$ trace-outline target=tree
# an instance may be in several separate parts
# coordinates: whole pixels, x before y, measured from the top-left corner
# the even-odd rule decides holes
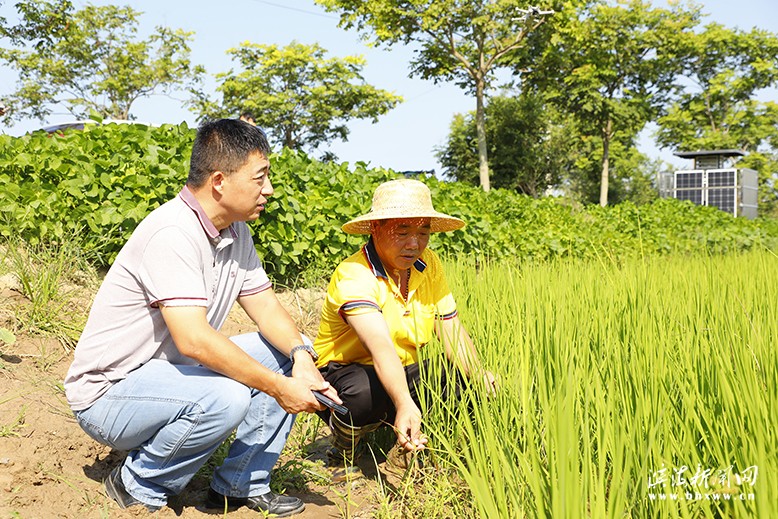
[[[737,149],[749,154],[738,162],[739,167],[751,167],[759,172],[760,214],[778,213],[778,194],[775,183],[775,173],[778,169],[778,104],[774,102],[761,102],[756,99],[758,91],[778,85],[778,35],[757,28],[747,32],[736,29],[728,29],[718,24],[708,24],[704,30],[690,39],[685,75],[687,88],[658,121],[657,140],[660,146],[690,151],[708,149]]]
[[[546,189],[557,185],[565,172],[570,168],[573,159],[569,136],[562,115],[543,102],[538,95],[526,91],[513,95],[508,93],[490,98],[485,108],[485,126],[488,149],[489,166],[493,187],[511,189],[535,197],[543,195]],[[455,114],[451,124],[451,131],[445,145],[437,150],[437,156],[444,168],[446,176],[453,179],[478,185],[479,179],[479,169],[475,114],[471,112],[465,115]]]
[[[103,117],[122,119],[131,118],[131,106],[137,99],[157,93],[168,93],[176,87],[197,79],[204,70],[190,64],[188,46],[192,33],[160,27],[147,40],[137,41],[137,19],[140,14],[129,7],[89,5],[74,12],[69,2],[52,3],[41,0],[32,0],[17,4],[24,29],[4,31],[11,44],[37,39],[37,44],[30,49],[22,49],[11,46],[0,49],[0,58],[20,73],[17,90],[8,97],[9,113],[6,118],[18,120],[30,117],[44,120],[56,106],[64,106],[74,117],[81,118],[93,111]]]
[[[60,37],[66,28],[73,9],[72,3],[68,0],[21,0],[15,6],[21,17],[21,21],[10,26],[5,18],[0,17],[0,38],[6,39],[13,45],[32,47],[39,49],[48,48],[53,45],[53,39]]]
[[[348,135],[347,120],[370,118],[375,122],[377,118],[396,106],[403,99],[391,93],[366,84],[360,74],[366,60],[360,56],[348,56],[344,58],[326,58],[324,49],[317,44],[307,45],[294,42],[285,47],[255,44],[247,42],[227,52],[241,65],[241,71],[216,74],[216,78],[220,83],[216,90],[223,96],[218,105],[200,91],[191,107],[201,119],[218,116],[230,116],[247,111],[253,115],[256,123],[267,130],[275,141],[291,149],[316,148],[337,138],[346,140]]]
[[[568,111],[577,119],[579,128],[586,134],[598,138],[602,146],[599,204],[608,204],[610,147],[618,132],[622,143],[633,141],[646,123],[655,117],[676,89],[675,79],[682,66],[681,58],[684,39],[698,23],[699,8],[686,9],[676,4],[671,10],[655,8],[641,0],[620,0],[617,5],[599,3],[593,5],[565,24],[554,24],[557,32],[542,61],[529,77],[529,81],[540,85],[560,109]]]
[[[494,80],[494,73],[506,59],[525,47],[527,37],[545,20],[542,12],[536,8],[520,9],[528,6],[528,2],[520,0],[315,0],[329,11],[341,11],[340,25],[347,28],[355,27],[362,31],[372,29],[373,43],[387,45],[416,43],[420,45],[411,64],[411,74],[437,82],[452,80],[476,97],[476,125],[480,183],[484,190],[490,190],[490,183],[484,109],[486,92]]]
[[[595,203],[599,200],[602,144],[600,137],[582,132],[573,116],[560,111],[545,101],[543,94],[527,88],[515,96],[505,95],[491,97],[486,107],[486,131],[489,144],[489,165],[494,187],[516,190],[534,197],[541,196],[548,188],[580,202]],[[636,149],[631,135],[625,136],[620,132],[615,132],[610,145],[609,173],[613,181],[609,183],[609,201],[614,202],[631,201],[637,204],[645,203],[657,197],[655,183],[663,166],[660,161],[651,161]],[[444,167],[445,175],[454,180],[478,184],[478,163],[473,112],[465,115],[456,114],[451,125],[451,132],[445,145],[438,149],[438,157]]]
[[[600,135],[588,133],[580,127],[575,117],[568,115],[559,119],[556,130],[565,151],[564,167],[559,171],[560,182],[555,188],[555,192],[576,201],[586,204],[595,204],[599,202],[601,178],[603,145]],[[661,171],[665,171],[666,167],[658,160],[652,161],[637,149],[632,135],[617,131],[612,135],[610,146],[608,202],[613,204],[630,201],[640,205],[658,196],[656,184]]]
[[[633,141],[632,136],[624,136],[617,131],[613,136],[609,145],[609,175],[608,202],[612,204],[630,201],[636,204],[644,204],[658,197],[658,182],[661,172],[667,170],[661,160],[652,160],[638,150]],[[574,155],[575,161],[564,180],[564,192],[572,198],[586,204],[598,203],[600,194],[601,182],[602,155],[603,149],[601,137],[582,135],[581,144]],[[573,127],[569,135],[576,136]]]

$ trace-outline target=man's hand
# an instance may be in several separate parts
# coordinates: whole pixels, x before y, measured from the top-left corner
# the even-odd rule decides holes
[[[499,388],[499,381],[495,375],[490,371],[484,371],[482,375],[482,379],[487,391],[487,395],[491,397],[496,395]]]
[[[335,388],[325,381],[323,377],[315,365],[310,355],[306,351],[301,351],[296,354],[292,370],[292,377],[301,381],[306,381],[315,385],[316,390],[321,392],[324,395],[330,398],[339,404],[343,403],[339,397]]]
[[[313,412],[322,410],[325,408],[314,396],[312,391],[319,391],[329,395],[328,390],[334,391],[326,380],[321,383],[314,383],[306,379],[280,376],[284,379],[277,386],[276,392],[272,395],[283,409],[291,414],[297,414],[301,412]]]
[[[412,400],[403,404],[396,409],[396,415],[394,425],[399,444],[407,451],[419,451],[425,448],[428,441],[427,437],[421,433],[421,412]]]

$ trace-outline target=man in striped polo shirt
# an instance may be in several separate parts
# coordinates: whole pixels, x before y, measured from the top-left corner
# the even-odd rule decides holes
[[[188,179],[180,194],[145,217],[121,250],[98,291],[65,381],[66,397],[81,427],[95,440],[128,453],[123,463],[113,469],[104,480],[106,492],[123,508],[141,504],[153,512],[166,504],[168,496],[178,494],[217,448],[237,428],[236,437],[222,465],[215,470],[205,505],[210,508],[222,509],[246,506],[281,518],[304,510],[301,499],[275,494],[269,491],[270,474],[284,445],[296,413],[323,410],[311,390],[321,391],[340,403],[340,399],[314,366],[312,351],[276,297],[258,257],[246,221],[256,220],[274,189],[269,178],[269,145],[262,130],[239,120],[224,119],[201,125],[194,140]],[[229,338],[218,332],[236,300],[257,326],[258,332]]]

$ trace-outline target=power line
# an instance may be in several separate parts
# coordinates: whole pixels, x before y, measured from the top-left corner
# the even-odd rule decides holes
[[[433,87],[420,93],[415,94],[405,99],[406,103],[428,94],[441,88],[439,85],[437,85]]]
[[[338,19],[338,17],[326,14],[298,8],[293,7],[264,0],[252,0],[258,3],[261,3],[275,7],[288,10],[300,12],[306,14],[332,19]]]

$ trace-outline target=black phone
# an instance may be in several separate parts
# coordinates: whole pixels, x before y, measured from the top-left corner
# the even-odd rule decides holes
[[[317,400],[326,406],[337,412],[341,414],[348,414],[348,409],[344,406],[335,402],[335,401],[328,397],[317,391],[312,391]]]

